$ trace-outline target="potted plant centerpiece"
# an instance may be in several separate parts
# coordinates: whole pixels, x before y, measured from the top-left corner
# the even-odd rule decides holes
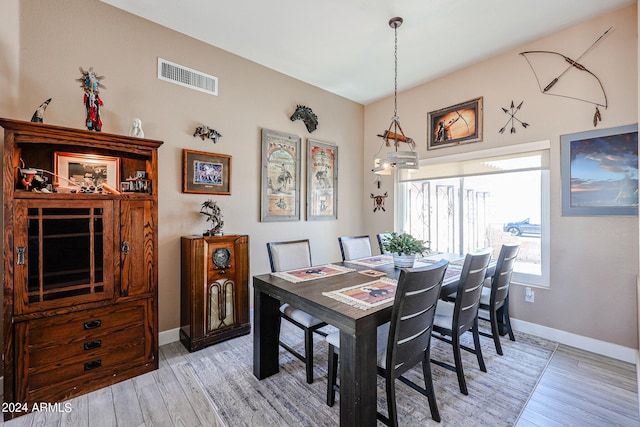
[[[430,249],[426,246],[426,242],[416,238],[409,234],[405,233],[400,233],[392,232],[383,240],[382,244],[384,251],[392,254],[394,259],[394,265],[399,268],[412,268],[418,254],[430,253]]]

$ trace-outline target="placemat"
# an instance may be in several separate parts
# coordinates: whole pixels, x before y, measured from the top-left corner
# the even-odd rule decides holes
[[[380,278],[374,281],[329,292],[322,292],[323,295],[334,299],[360,309],[365,310],[371,308],[393,301],[397,287],[397,280],[386,278]]]
[[[379,256],[374,256],[356,259],[345,262],[367,267],[374,267],[388,264],[393,263],[393,257],[388,255],[377,255]]]
[[[348,268],[341,266],[330,264],[308,267],[280,272],[271,273],[271,275],[275,276],[294,283],[301,282],[343,274],[354,271],[355,269]]]

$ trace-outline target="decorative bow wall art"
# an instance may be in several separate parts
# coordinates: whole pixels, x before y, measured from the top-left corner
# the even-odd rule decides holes
[[[595,108],[593,119],[594,128],[602,119],[599,107],[608,108],[607,96],[601,80],[585,66],[578,62],[590,52],[610,31],[614,27],[610,27],[583,52],[578,56],[575,60],[559,52],[543,50],[524,51],[520,53],[526,60],[533,72],[542,94],[563,97],[592,104]],[[545,66],[539,65],[535,68],[533,62],[537,62],[536,58],[549,57],[550,55],[563,61],[561,65]],[[577,79],[578,75],[569,71],[580,70],[592,86],[591,90],[585,89],[589,83],[581,85],[567,83],[562,85],[563,81]],[[596,95],[590,96],[583,93],[587,91]],[[546,75],[550,77],[541,77]]]

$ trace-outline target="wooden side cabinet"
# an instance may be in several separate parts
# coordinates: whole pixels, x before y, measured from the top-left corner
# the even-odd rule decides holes
[[[247,235],[226,235],[222,236],[186,236],[181,238],[181,317],[180,340],[189,351],[195,351],[215,343],[250,333],[249,306],[249,259],[248,252],[249,240]]]

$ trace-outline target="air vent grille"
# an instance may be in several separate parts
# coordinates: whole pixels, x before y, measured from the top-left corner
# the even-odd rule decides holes
[[[186,87],[213,95],[217,97],[218,91],[218,81],[217,77],[206,74],[178,64],[166,60],[158,57],[158,79],[174,83]]]

